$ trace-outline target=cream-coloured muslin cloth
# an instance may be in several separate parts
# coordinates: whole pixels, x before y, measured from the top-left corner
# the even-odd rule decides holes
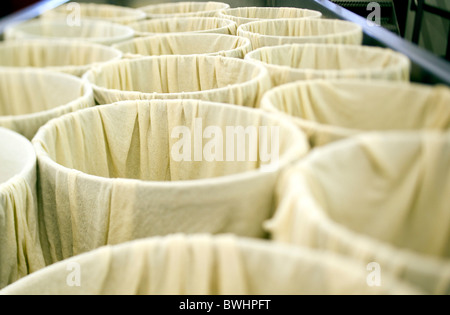
[[[152,101],[132,101],[119,104],[99,106],[76,112],[54,120],[43,127],[33,141],[39,161],[40,177],[42,236],[44,252],[48,264],[109,244],[115,244],[139,238],[174,233],[233,233],[244,236],[263,237],[262,223],[273,214],[272,202],[274,187],[279,171],[306,154],[309,148],[305,135],[293,124],[288,121],[272,116],[261,110],[223,104],[206,103],[196,100],[156,100]]]
[[[269,74],[264,66],[239,59],[216,56],[187,55],[185,56],[163,56],[145,57],[138,59],[128,59],[109,63],[93,69],[84,76],[93,86],[96,100],[98,104],[108,104],[119,101],[140,99],[144,100],[153,99],[195,99],[254,107],[258,106],[262,96],[271,86]]]
[[[278,87],[266,93],[261,103],[261,107],[267,111],[280,113],[290,116],[294,121],[308,136],[313,147],[322,146],[338,140],[364,132],[402,130],[450,130],[450,88],[443,86],[434,87],[418,84],[372,80],[361,81],[351,80],[313,80],[311,81],[299,81]]]
[[[274,86],[280,85],[298,80],[351,78],[360,79],[377,79],[401,81],[409,81],[411,62],[405,55],[389,49],[356,45],[330,44],[288,44],[284,45],[260,48],[247,54],[245,59],[263,64],[269,71]]]
[[[252,49],[250,40],[246,38],[236,36],[219,34],[165,34],[142,38],[137,38],[133,40],[113,46],[122,51],[126,58],[138,58],[144,56],[177,55],[217,55],[227,57],[239,58],[242,59]]]
[[[237,33],[240,36],[246,37],[250,39],[252,43],[253,49],[269,46],[276,46],[286,44],[325,43],[323,44],[345,44],[358,45],[362,44],[363,35],[362,28],[357,24],[348,21],[324,19],[277,19],[275,20],[266,20],[253,22],[239,26]]]
[[[237,29],[237,25],[234,21],[213,17],[190,17],[186,18],[171,18],[148,20],[134,23],[129,25],[135,32],[135,37],[144,37],[153,36],[158,34],[177,33],[210,33],[232,35],[236,35]]]
[[[188,2],[166,3],[154,4],[140,8],[140,10],[144,11],[149,19],[168,18],[196,17],[213,17],[217,16],[220,11],[230,8],[230,5],[226,3],[209,1],[207,2]]]
[[[0,66],[0,126],[10,129],[19,133],[31,140],[34,136],[40,127],[50,120],[70,112],[95,105],[94,97],[92,88],[89,83],[77,77],[61,73],[35,69],[27,69],[23,70],[2,68]]]
[[[36,156],[33,147],[29,141],[15,132],[0,127],[0,289],[27,275],[44,267],[45,263],[39,239],[38,212],[36,194]]]
[[[125,25],[146,19],[146,13],[140,10],[131,8],[107,4],[87,3],[69,3],[45,12],[42,16],[42,18],[59,18],[66,19],[69,21],[76,21],[76,19],[83,19],[87,18],[89,19],[106,21]]]
[[[335,143],[313,151],[309,156],[285,173],[277,188],[278,209],[276,215],[267,225],[275,240],[344,254],[364,264],[377,263],[370,266],[383,273],[388,272],[421,288],[431,294],[450,294],[450,194],[450,133],[428,132],[387,132],[362,135]]]
[[[337,255],[292,247],[261,240],[257,240],[226,235],[215,236],[203,235],[189,236],[178,234],[165,237],[150,238],[102,248],[58,263],[36,273],[0,291],[0,295],[186,295],[314,295],[361,294],[418,295],[423,293],[410,285],[399,282],[386,274],[380,287],[370,287],[367,283],[368,272],[363,266]],[[272,309],[271,302],[264,302],[260,308]]]
[[[219,13],[218,17],[228,19],[236,22],[238,26],[252,22],[264,20],[294,18],[298,19],[303,18],[313,19],[322,17],[322,13],[318,11],[297,8],[277,7],[240,7],[238,8],[230,8],[223,11]]]
[[[132,39],[134,36],[134,31],[129,27],[122,25],[104,21],[84,19],[79,21],[69,22],[64,19],[40,19],[26,22],[9,27],[5,32],[5,39],[8,40],[41,39],[63,39],[70,40],[87,41],[105,45],[110,45]]]
[[[44,68],[47,70],[61,72],[81,77],[87,71],[94,66],[102,63],[114,60],[118,60],[122,58],[122,52],[111,47],[92,43],[78,41],[56,40],[22,40],[20,41],[8,41],[0,43],[0,67],[6,67],[23,68],[27,67],[36,68]]]

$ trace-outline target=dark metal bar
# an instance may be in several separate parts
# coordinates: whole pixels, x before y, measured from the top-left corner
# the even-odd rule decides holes
[[[449,31],[447,43],[446,57],[445,57],[449,62],[450,60],[450,28]]]
[[[406,0],[394,0],[395,14],[396,14],[399,26],[400,33],[402,37],[404,37],[406,33],[406,26],[408,10],[408,1]]]
[[[392,13],[395,18],[395,21],[397,29],[400,35],[402,35],[402,32],[400,27],[399,24],[397,17],[397,11],[394,3],[392,8],[393,12],[394,13]]]
[[[424,11],[440,16],[447,19],[450,19],[450,12],[442,9],[425,3],[423,7]]]
[[[424,1],[426,0],[418,0],[414,24],[413,36],[412,37],[412,42],[418,44],[420,39],[420,36],[422,25],[424,10]]]
[[[430,13],[440,16],[447,19],[450,19],[450,12],[448,11],[432,5],[430,5],[424,2],[423,6],[423,10]],[[417,4],[413,1],[411,4],[411,10],[416,11],[417,9]]]

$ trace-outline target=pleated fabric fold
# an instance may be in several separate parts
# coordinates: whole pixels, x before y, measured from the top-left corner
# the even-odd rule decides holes
[[[52,119],[77,110],[93,106],[95,105],[94,96],[92,88],[87,82],[71,75],[43,70],[33,69],[13,69],[0,67],[0,126],[10,129],[19,133],[31,140],[39,129],[39,128]]]
[[[36,162],[36,155],[30,142],[16,133],[0,127],[0,289],[44,267],[45,261],[40,242],[36,184],[37,179]]]
[[[277,188],[277,211],[275,217],[266,223],[266,227],[271,233],[274,240],[311,248],[342,254],[366,265],[376,263],[381,273],[387,272],[422,289],[429,294],[450,294],[450,246],[448,234],[450,226],[449,196],[446,192],[450,189],[450,182],[448,174],[450,158],[450,132],[387,132],[363,135],[335,143],[316,150],[294,167],[285,172]]]
[[[261,102],[261,107],[265,110],[290,117],[308,136],[312,146],[317,147],[365,132],[388,131],[423,131],[428,130],[445,131],[450,129],[450,88],[443,86],[437,86],[433,87],[414,83],[400,82],[393,82],[378,80],[313,80],[311,81],[300,81],[284,85],[267,92]]]
[[[133,101],[96,107],[76,112],[54,120],[41,129],[33,141],[39,161],[40,178],[42,237],[46,262],[50,264],[99,247],[147,237],[178,233],[232,233],[245,236],[264,237],[262,223],[273,215],[273,192],[279,172],[307,154],[309,147],[302,132],[288,121],[271,116],[260,110],[221,104],[206,103],[196,100],[156,100],[152,101]]]
[[[301,44],[312,43],[335,44],[360,45],[362,44],[363,35],[362,28],[357,24],[348,21],[325,19],[278,19],[274,20],[267,20],[252,22],[238,27],[237,35],[251,39],[253,49],[269,46],[277,46],[287,44]]]
[[[84,77],[92,84],[97,104],[110,104],[118,101],[160,99],[199,99],[207,101],[239,105],[250,107],[258,107],[263,94],[271,87],[270,77],[264,66],[238,59],[217,56],[184,55],[186,56],[163,56],[145,57],[137,59],[129,59],[110,63],[96,68],[86,73]]]
[[[411,64],[410,60],[404,55],[388,49],[355,45],[329,44],[288,44],[286,45],[260,48],[247,54],[245,59],[264,65],[268,70],[272,80],[272,85],[277,86],[295,81],[304,80],[325,79],[329,80],[340,79],[372,79],[396,81],[409,81]]]
[[[178,234],[165,237],[158,237],[105,247],[96,250],[53,265],[0,291],[0,295],[30,295],[34,294],[55,295],[220,295],[320,295],[355,294],[372,295],[383,294],[402,295],[406,294],[419,295],[421,291],[386,275],[381,287],[370,287],[367,283],[367,270],[360,265],[333,254],[275,244],[264,241],[225,235],[214,237],[210,235],[199,235],[189,236]]]

